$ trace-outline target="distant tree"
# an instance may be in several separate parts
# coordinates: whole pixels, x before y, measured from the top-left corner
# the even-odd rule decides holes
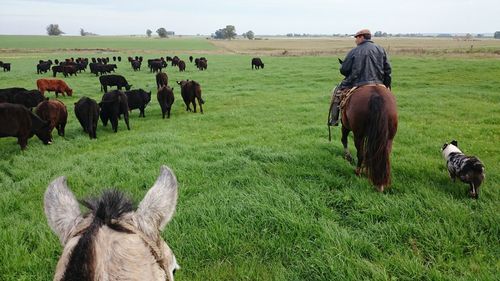
[[[245,34],[247,35],[244,37],[250,40],[253,40],[255,36],[253,31],[249,30],[251,31],[246,32]]]
[[[96,36],[97,34],[90,32],[86,32],[82,27],[80,30],[80,35],[83,36]]]
[[[212,37],[216,39],[231,39],[235,38],[237,34],[236,35],[235,27],[232,25],[227,25],[226,27],[222,29],[218,29]]]
[[[500,39],[500,31],[496,31],[494,34],[494,38],[496,39]]]
[[[157,30],[156,32],[158,33],[159,37],[164,38],[168,37],[167,36],[167,32],[165,28],[162,27],[158,29]]]
[[[153,32],[149,29],[147,29],[146,32],[147,37],[151,37],[152,33]]]
[[[59,25],[57,24],[51,24],[46,27],[47,33],[50,36],[58,36],[62,34],[64,34],[64,32],[60,30]]]

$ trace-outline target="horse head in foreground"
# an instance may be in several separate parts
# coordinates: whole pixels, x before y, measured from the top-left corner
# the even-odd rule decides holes
[[[172,251],[159,234],[171,219],[175,211],[177,200],[177,181],[173,172],[167,166],[162,166],[160,174],[154,185],[147,193],[135,212],[131,201],[120,192],[116,190],[106,190],[100,198],[89,199],[82,202],[91,212],[81,215],[78,202],[66,183],[66,177],[59,177],[50,184],[45,192],[44,207],[49,225],[59,238],[64,248],[62,255],[57,264],[54,280],[162,280],[174,281],[173,273],[180,268]]]
[[[357,161],[356,174],[360,175],[363,167],[366,168],[367,173],[370,180],[376,187],[378,191],[383,192],[385,186],[389,186],[391,181],[390,166],[390,155],[392,148],[392,143],[396,133],[398,124],[397,109],[395,98],[391,91],[383,85],[366,85],[356,89],[346,101],[342,113],[342,141],[344,148],[345,158],[352,162],[352,157],[348,149],[348,135],[350,131],[353,131],[355,146],[357,150]]]

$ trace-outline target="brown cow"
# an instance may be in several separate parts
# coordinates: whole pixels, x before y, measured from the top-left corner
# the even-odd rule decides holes
[[[200,84],[197,82],[193,80],[182,80],[181,82],[177,81],[177,84],[180,85],[181,89],[181,95],[185,103],[186,107],[186,111],[191,111],[190,104],[192,104],[194,109],[195,114],[196,112],[196,103],[195,101],[197,98],[200,109],[200,112],[203,113],[202,103],[203,104],[205,103],[201,96],[202,93]]]
[[[47,91],[55,91],[57,98],[59,93],[60,93],[64,96],[65,96],[65,92],[68,96],[72,96],[73,91],[63,80],[55,79],[38,79],[36,83],[37,83],[38,90],[40,91],[43,96],[46,90]]]
[[[50,122],[49,128],[51,133],[54,128],[56,128],[59,136],[64,136],[66,123],[67,123],[67,115],[68,115],[66,107],[61,101],[57,100],[49,100],[40,103],[37,107],[35,113],[42,119],[46,121]],[[52,134],[51,137],[52,140]]]
[[[41,119],[23,105],[3,103],[0,106],[0,137],[17,137],[19,146],[24,150],[26,147],[29,139],[35,134],[45,144],[50,144],[51,140],[49,130],[49,124]]]

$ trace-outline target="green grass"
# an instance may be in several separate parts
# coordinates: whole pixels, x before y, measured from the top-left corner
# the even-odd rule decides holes
[[[250,56],[226,55],[208,55],[208,72],[198,72],[191,63],[184,74],[167,67],[170,82],[188,78],[201,82],[205,102],[203,115],[185,112],[177,84],[174,91],[176,98],[171,118],[163,120],[155,96],[146,110],[146,119],[138,118],[138,110],[131,113],[131,130],[127,131],[121,119],[117,133],[98,124],[97,140],[91,140],[83,132],[73,113],[73,103],[84,95],[100,100],[98,79],[88,73],[65,79],[74,90],[74,96],[60,98],[67,106],[70,113],[65,138],[55,136],[53,145],[45,146],[35,137],[30,139],[27,150],[21,151],[14,138],[0,138],[0,280],[50,280],[62,249],[56,237],[48,227],[43,211],[43,194],[49,182],[58,176],[65,175],[71,188],[79,198],[98,194],[104,187],[119,187],[139,202],[158,176],[160,165],[167,164],[176,173],[180,186],[177,214],[162,234],[174,251],[182,268],[175,280],[495,280],[500,274],[499,213],[500,145],[500,61],[495,59],[454,59],[393,57],[394,87],[399,109],[399,127],[392,154],[393,186],[385,194],[376,193],[366,178],[355,177],[353,166],[343,160],[339,127],[333,130],[334,141],[328,143],[326,121],[330,90],[340,79],[336,57],[262,57],[266,65],[265,70],[250,70]],[[485,163],[487,175],[479,200],[468,199],[466,184],[450,182],[440,151],[442,144],[456,138],[466,153],[477,155]],[[37,77],[34,66],[37,60],[56,57],[32,54],[10,59],[13,72],[0,74],[0,88],[15,86],[34,88]],[[123,61],[117,70],[135,87],[155,91],[154,76],[145,70],[135,73]],[[189,52],[179,54],[185,59]],[[355,151],[350,139],[351,152]]]
[[[121,36],[91,36],[87,37],[77,36],[29,36],[7,35],[0,35],[0,49],[26,49],[46,51],[50,50],[71,49],[77,49],[81,50],[90,49],[131,50],[154,50],[158,51],[163,50],[212,50],[217,49],[209,41],[199,38],[188,38],[162,39],[155,37],[149,38],[143,37]]]

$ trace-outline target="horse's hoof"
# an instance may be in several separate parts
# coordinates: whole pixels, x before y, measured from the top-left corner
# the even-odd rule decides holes
[[[376,186],[377,191],[381,193],[385,192],[384,191],[384,186],[382,185],[380,186]]]
[[[361,174],[361,169],[360,168],[356,168],[355,170],[355,174],[358,176],[362,175]]]

